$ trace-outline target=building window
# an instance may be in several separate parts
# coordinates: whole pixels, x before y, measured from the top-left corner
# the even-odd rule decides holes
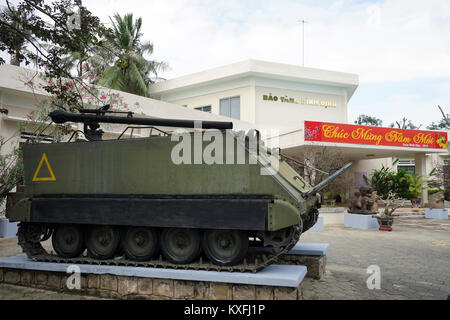
[[[415,166],[398,166],[398,171],[404,171],[408,173],[415,174]]]
[[[415,160],[399,160],[397,168],[398,172],[402,170],[408,173],[415,174]]]
[[[198,107],[194,109],[196,110],[202,111],[204,112],[211,113],[211,106],[204,106],[202,107]]]
[[[221,115],[235,119],[240,119],[240,97],[238,96],[239,97],[235,97],[223,99],[220,100],[220,115]]]
[[[38,139],[44,142],[56,142],[55,138],[54,138],[51,136],[42,134],[38,135],[34,133],[22,132],[21,133],[21,139],[27,141],[32,141]]]

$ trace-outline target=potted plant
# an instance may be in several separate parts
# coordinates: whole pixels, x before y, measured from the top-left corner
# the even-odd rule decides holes
[[[396,209],[404,205],[404,201],[401,197],[396,197],[392,190],[388,195],[386,199],[382,199],[381,197],[378,197],[378,200],[384,204],[385,208],[383,212],[379,215],[372,216],[376,218],[380,226],[379,231],[392,231],[392,226],[394,221],[393,214]]]
[[[426,181],[423,180],[423,176],[407,173],[404,177],[400,179],[400,182],[406,181],[409,185],[409,191],[411,194],[411,201],[413,208],[415,208],[419,207],[420,201],[420,194],[421,196],[423,190],[426,189]]]

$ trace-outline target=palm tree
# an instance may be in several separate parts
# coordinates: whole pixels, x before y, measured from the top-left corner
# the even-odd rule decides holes
[[[64,56],[60,60],[60,67],[68,73],[73,75],[76,77],[81,77],[86,70],[82,69],[86,64],[92,67],[96,70],[96,74],[103,74],[111,66],[107,63],[114,61],[114,56],[110,53],[112,53],[111,48],[108,47],[108,43],[102,43],[102,45],[95,47],[91,47],[83,51],[75,51],[71,52]]]
[[[158,72],[167,68],[166,62],[159,62],[145,59],[145,55],[151,55],[153,52],[153,45],[149,42],[141,42],[142,32],[141,34],[142,18],[133,19],[133,14],[127,14],[122,17],[118,14],[114,14],[114,20],[110,18],[113,26],[112,35],[108,40],[110,41],[109,46],[114,53],[116,59],[113,64],[102,75],[100,79],[100,85],[114,89],[131,93],[147,97],[148,85],[158,79]]]

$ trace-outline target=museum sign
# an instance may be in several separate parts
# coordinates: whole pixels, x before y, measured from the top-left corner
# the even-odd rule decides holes
[[[305,121],[305,141],[313,141],[356,144],[390,146],[419,148],[448,149],[448,137],[446,132],[425,131],[375,127],[330,123]]]
[[[320,100],[302,97],[301,99],[285,96],[278,96],[270,94],[266,95],[263,95],[263,100],[265,101],[278,102],[296,104],[309,105],[320,106],[326,108],[336,108],[338,104],[334,101]]]

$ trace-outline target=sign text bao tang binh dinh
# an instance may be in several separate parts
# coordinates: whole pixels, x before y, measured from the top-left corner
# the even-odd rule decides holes
[[[448,149],[448,137],[446,132],[410,130],[352,125],[305,121],[305,141],[319,141],[324,142],[347,143],[372,145],[393,146],[421,148]]]

